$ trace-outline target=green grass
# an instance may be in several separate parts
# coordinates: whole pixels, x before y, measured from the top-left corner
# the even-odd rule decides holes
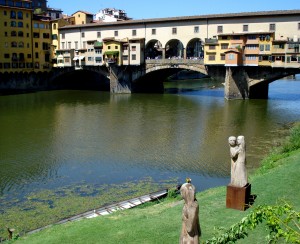
[[[117,212],[111,215],[55,226],[35,234],[25,236],[16,241],[11,242],[16,243],[87,243],[178,243],[181,227],[181,213],[184,202],[177,200],[168,199],[160,203],[143,208],[138,208]],[[274,205],[279,203],[283,200],[292,205],[295,210],[299,212],[300,208],[300,177],[300,127],[298,124],[292,131],[290,136],[280,149],[278,149],[265,159],[262,168],[250,177],[249,181],[252,186],[251,194],[258,195],[252,207],[245,211],[240,211],[226,208],[225,204],[226,198],[226,187],[220,187],[201,192],[197,194],[200,209],[199,215],[202,232],[201,242],[221,234],[232,225],[236,223],[253,210],[256,206],[265,204],[270,205]],[[238,243],[267,243],[265,238],[268,233],[264,224],[262,224],[249,233],[249,237],[238,241]]]

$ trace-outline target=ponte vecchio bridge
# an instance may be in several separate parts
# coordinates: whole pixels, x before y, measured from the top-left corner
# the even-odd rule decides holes
[[[225,84],[225,97],[229,99],[268,98],[268,87],[269,83],[286,76],[297,74],[300,70],[300,54],[299,50],[300,40],[300,10],[283,10],[281,11],[273,11],[207,15],[122,21],[105,23],[94,23],[77,26],[66,26],[59,28],[61,45],[60,49],[65,53],[75,49],[85,60],[81,68],[87,70],[97,70],[110,79],[110,89],[111,93],[126,92],[142,92],[162,91],[162,83],[163,79],[181,70],[193,70],[219,80]],[[95,65],[91,60],[96,60],[89,51],[97,48],[94,44],[96,39],[103,43],[103,57],[104,67]],[[115,60],[115,64],[108,64],[105,60]]]

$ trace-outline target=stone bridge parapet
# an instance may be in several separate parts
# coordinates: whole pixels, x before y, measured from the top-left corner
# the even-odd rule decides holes
[[[206,75],[208,75],[208,73],[205,65],[203,59],[148,59],[144,62],[146,62],[146,73],[148,73],[156,70],[163,69],[173,68],[186,69],[196,71]]]

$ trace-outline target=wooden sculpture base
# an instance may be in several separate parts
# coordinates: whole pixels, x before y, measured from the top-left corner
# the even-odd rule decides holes
[[[238,210],[245,211],[249,206],[249,202],[251,191],[251,184],[248,183],[246,186],[242,187],[238,187],[230,185],[227,186],[226,203],[226,208],[230,208]]]

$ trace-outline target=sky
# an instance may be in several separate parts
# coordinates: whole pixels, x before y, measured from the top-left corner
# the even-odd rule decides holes
[[[64,14],[72,15],[74,13],[79,10],[86,11],[95,15],[100,10],[106,8],[113,8],[123,10],[126,12],[128,17],[135,19],[164,18],[171,17],[188,16],[212,14],[229,13],[278,10],[285,10],[300,9],[300,0],[235,0],[187,0],[111,0],[48,0],[48,6],[52,8],[61,9]]]

